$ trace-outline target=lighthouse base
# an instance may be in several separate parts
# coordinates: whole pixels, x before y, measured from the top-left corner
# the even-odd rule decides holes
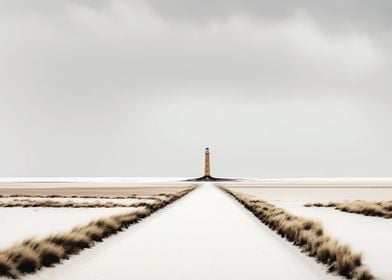
[[[194,178],[186,180],[184,181],[236,181],[236,179],[222,178],[218,178],[210,176],[201,176],[203,177],[195,178]]]

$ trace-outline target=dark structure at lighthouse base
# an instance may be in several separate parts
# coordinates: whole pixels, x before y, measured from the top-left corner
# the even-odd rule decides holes
[[[187,181],[237,181],[236,179],[222,178],[218,178],[210,176],[203,176],[201,177],[195,178],[184,180]]]

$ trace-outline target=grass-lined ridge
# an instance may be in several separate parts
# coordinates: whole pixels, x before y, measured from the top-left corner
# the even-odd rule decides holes
[[[336,273],[348,279],[367,280],[374,279],[372,273],[362,264],[362,257],[360,253],[354,253],[348,245],[342,244],[337,240],[325,234],[322,226],[319,222],[294,215],[287,212],[283,209],[275,206],[266,201],[255,199],[239,192],[235,192],[223,187],[219,187],[224,191],[233,197],[238,201],[247,209],[255,215],[259,220],[281,236],[295,245],[301,248],[303,252],[314,258],[318,261],[328,266],[328,271]]]
[[[392,218],[392,201],[370,201],[356,200],[354,201],[332,202],[323,203],[319,202],[307,203],[303,205],[306,207],[331,207],[344,212],[359,214],[367,216],[372,216],[381,217],[389,219]]]

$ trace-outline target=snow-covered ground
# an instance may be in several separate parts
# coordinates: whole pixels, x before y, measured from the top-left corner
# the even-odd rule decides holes
[[[0,234],[0,249],[3,249],[15,243],[34,236],[40,237],[44,237],[52,233],[71,230],[73,227],[86,224],[95,219],[121,213],[134,211],[139,208],[82,208],[0,208],[0,219],[1,223]]]
[[[27,276],[26,279],[84,279],[150,279],[190,280],[213,279],[237,280],[242,279],[296,279],[301,280],[312,279],[340,279],[327,273],[325,268],[303,254],[298,249],[279,237],[262,224],[245,209],[230,197],[210,184],[205,184],[183,198],[127,230],[114,236],[90,249],[84,251],[54,268],[46,268],[36,275]]]
[[[245,179],[238,183],[234,183],[235,185],[239,185],[251,187],[253,186],[258,187],[264,187],[262,186],[271,187],[271,186],[278,187],[294,187],[298,186],[302,187],[306,186],[317,187],[356,187],[354,188],[363,187],[392,187],[392,177],[380,177],[376,178],[358,177],[353,178],[347,177],[327,178],[318,177],[314,178],[274,178],[252,179]]]
[[[298,187],[291,186],[289,187],[268,187],[264,186],[259,188],[255,187],[237,187],[237,184],[225,184],[233,190],[256,196],[262,199],[267,200],[276,204],[281,202],[299,204],[303,204],[309,202],[323,202],[349,200],[367,200],[371,201],[378,200],[392,200],[392,187],[388,188],[385,187],[381,188],[369,188],[361,187],[357,188],[349,187]]]
[[[392,250],[392,220],[378,217],[368,217],[358,214],[346,213],[330,208],[326,208],[304,207],[303,204],[307,202],[353,200],[359,199],[364,200],[392,200],[392,188],[287,188],[256,188],[230,188],[233,190],[245,193],[270,202],[277,206],[285,209],[290,213],[320,221],[324,225],[325,232],[347,244],[351,245],[354,250],[362,253],[364,262],[379,279],[392,279],[392,274],[391,261],[388,256]]]

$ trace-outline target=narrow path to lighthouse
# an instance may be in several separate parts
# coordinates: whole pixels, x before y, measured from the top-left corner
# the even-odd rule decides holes
[[[302,254],[295,248],[272,232],[262,224],[234,200],[209,183],[203,185],[179,201],[173,204],[128,230],[113,237],[54,268],[43,269],[39,274],[26,277],[26,279],[106,279],[160,279],[181,280],[220,279],[231,280],[245,279],[249,280],[272,279],[336,279],[338,278],[327,274],[323,268],[312,260]]]

